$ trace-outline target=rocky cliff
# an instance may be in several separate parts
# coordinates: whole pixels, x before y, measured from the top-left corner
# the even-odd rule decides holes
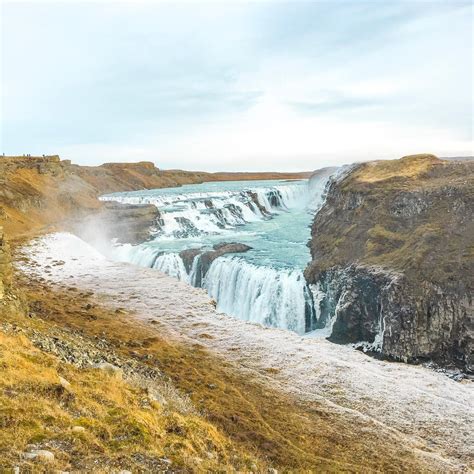
[[[443,161],[431,155],[417,155],[391,161],[371,162],[355,166],[345,177],[330,184],[325,203],[313,221],[311,247],[312,261],[304,273],[313,286],[318,315],[318,326],[330,329],[330,340],[342,343],[352,343],[388,358],[406,361],[432,360],[443,365],[455,365],[467,371],[473,371],[474,308],[473,303],[474,261],[474,161]]]

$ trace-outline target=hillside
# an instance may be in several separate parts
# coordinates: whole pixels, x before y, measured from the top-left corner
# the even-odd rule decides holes
[[[246,323],[217,313],[206,294],[155,271],[109,261],[77,237],[64,233],[31,240],[36,235],[64,229],[103,235],[105,229],[117,226],[128,241],[143,240],[158,211],[154,206],[123,206],[97,201],[98,194],[125,186],[132,189],[166,183],[160,171],[147,165],[106,165],[92,169],[77,167],[56,157],[4,159],[0,166],[2,223],[13,240],[9,243],[0,226],[0,363],[3,373],[0,384],[0,470],[107,472],[259,472],[467,472],[472,463],[468,425],[472,417],[463,405],[471,399],[470,387],[428,370],[370,359],[350,348]],[[435,196],[447,184],[449,202],[463,202],[470,182],[470,168],[452,168],[433,157],[360,165],[341,182],[335,182],[313,227],[313,256],[319,251],[320,267],[314,262],[307,274],[333,290],[334,302],[341,281],[359,296],[372,315],[374,293],[380,280],[364,279],[362,287],[344,266],[353,264],[355,256],[365,269],[377,268],[380,275],[408,273],[406,286],[418,281],[417,262],[390,255],[392,247],[359,246],[357,225],[367,225],[367,239],[378,241],[369,224],[385,212],[375,204],[388,206],[409,195]],[[452,236],[468,227],[469,202],[454,216]],[[183,172],[163,172],[167,177],[200,180],[203,175]],[[420,241],[401,230],[410,251],[418,249]],[[355,216],[349,213],[374,192],[375,198]],[[459,280],[467,286],[470,270],[466,265]],[[443,242],[448,253],[456,254],[456,243]],[[353,240],[351,249],[344,248],[344,231]],[[451,222],[444,214],[439,217],[445,226]],[[416,417],[409,414],[412,406],[418,407]],[[331,278],[343,267],[342,278]],[[359,309],[348,304],[351,316]],[[459,287],[453,284],[454,297]]]
[[[352,342],[400,360],[435,360],[444,364],[454,364],[468,371],[472,370],[473,315],[474,249],[474,161],[443,161],[431,155],[414,155],[397,160],[370,162],[356,166],[347,176],[330,187],[325,204],[314,220],[311,243],[312,262],[306,270],[307,279],[322,286],[328,294],[321,302],[320,326],[334,318],[331,341]]]
[[[30,275],[14,274],[10,250],[0,226],[0,363],[2,370],[0,381],[0,472],[11,472],[15,466],[26,472],[54,472],[72,469],[77,472],[114,472],[125,468],[140,472],[179,470],[231,470],[266,469],[267,463],[250,444],[236,442],[222,429],[198,411],[184,391],[178,389],[173,382],[147,354],[146,344],[141,343],[151,336],[137,325],[132,331],[122,319],[126,313],[113,310],[98,304],[87,294],[52,289]],[[161,341],[161,356],[174,372],[182,353],[188,353],[190,349]],[[128,339],[133,334],[134,342]]]
[[[308,177],[310,173],[210,173],[173,170],[160,170],[150,162],[130,163],[110,163],[95,167],[73,165],[69,160],[60,160],[59,156],[35,157],[0,157],[0,223],[11,238],[32,235],[57,228],[65,228],[77,230],[76,222],[84,217],[104,210],[105,205],[96,199],[99,195],[110,192],[158,188],[201,183],[205,181],[270,179],[297,179]],[[105,211],[105,219],[111,226],[121,221],[123,214],[118,205],[111,212],[110,203]],[[149,208],[144,219],[144,226],[148,228],[156,210]],[[137,236],[131,236],[131,242],[144,235],[142,229]],[[123,212],[129,214],[134,212],[134,208],[130,206]],[[138,214],[143,214],[143,210],[138,210]]]

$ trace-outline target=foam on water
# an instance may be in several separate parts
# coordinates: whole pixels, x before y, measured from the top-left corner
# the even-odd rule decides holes
[[[242,319],[263,324],[268,326],[291,330],[303,335],[306,329],[305,314],[310,306],[305,297],[306,282],[301,271],[296,269],[291,271],[255,266],[240,258],[233,258],[223,257],[215,260],[212,264],[204,279],[203,286],[216,301],[218,310]]]
[[[307,243],[310,237],[310,226],[315,212],[323,204],[326,186],[333,172],[327,171],[309,182],[305,180],[294,182],[277,181],[209,183],[178,188],[112,194],[101,199],[133,204],[155,204],[160,212],[159,228],[152,241],[137,245],[119,245],[112,249],[113,258],[162,271],[191,285],[203,287],[216,302],[219,310],[235,317],[304,334],[312,329],[315,319],[312,294],[303,276],[303,270],[310,258]],[[201,271],[200,256],[196,256],[188,272],[179,254],[181,250],[198,247],[210,250],[213,244],[231,241],[245,243],[253,248],[245,254],[223,256],[215,259],[204,276]]]

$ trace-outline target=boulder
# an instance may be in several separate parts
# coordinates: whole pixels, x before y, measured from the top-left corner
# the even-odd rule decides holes
[[[27,460],[37,460],[47,462],[53,462],[55,458],[54,454],[52,452],[45,450],[32,450],[32,451],[24,453],[23,454],[23,458]]]
[[[198,263],[197,275],[193,284],[199,288],[203,279],[210,267],[210,266],[215,259],[226,254],[241,253],[249,251],[252,247],[245,244],[233,242],[223,242],[214,245],[212,250],[205,250],[204,248],[183,250],[179,254],[185,266],[187,272],[189,273],[192,267],[195,258],[200,256],[200,259]]]
[[[119,367],[107,362],[100,362],[102,363],[97,363],[92,365],[93,368],[101,370],[112,376],[122,377],[123,375],[123,370]]]

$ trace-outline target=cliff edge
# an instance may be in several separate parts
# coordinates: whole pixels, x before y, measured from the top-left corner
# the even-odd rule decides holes
[[[354,343],[366,350],[373,351],[384,357],[411,362],[431,360],[443,365],[454,365],[468,372],[473,371],[474,310],[473,306],[474,258],[474,161],[443,161],[432,155],[413,155],[390,161],[377,161],[356,165],[346,176],[329,184],[326,202],[314,219],[310,244],[312,260],[305,273],[315,292],[319,326],[331,328],[329,340],[341,343]]]

